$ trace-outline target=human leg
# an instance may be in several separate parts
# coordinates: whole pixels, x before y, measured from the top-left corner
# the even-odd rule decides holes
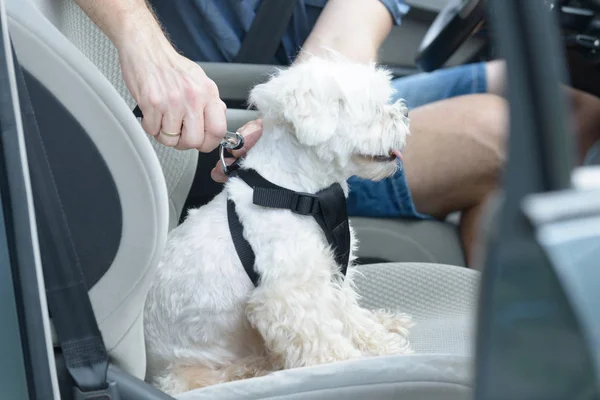
[[[443,219],[451,212],[461,211],[460,231],[461,239],[467,255],[467,262],[471,261],[474,241],[477,235],[479,216],[486,199],[496,188],[505,159],[505,146],[507,127],[507,111],[506,102],[498,96],[485,94],[459,97],[434,103],[414,110],[411,116],[411,130],[413,134],[409,137],[404,154],[405,176],[411,191],[416,210],[421,213]]]
[[[404,99],[410,109],[414,109],[424,105],[445,99],[468,94],[484,93],[487,89],[486,74],[486,63],[476,63],[438,70],[430,73],[418,74],[393,80],[393,85],[396,90],[394,101],[400,98]],[[348,211],[350,216],[358,216],[383,218],[398,217],[424,219],[432,217],[419,212],[416,208],[402,168],[395,175],[379,182],[375,182],[354,177],[349,180],[350,188],[350,194],[348,200]],[[428,118],[436,118],[430,114]]]
[[[576,155],[577,163],[582,164],[588,152],[594,144],[600,141],[600,99],[596,96],[563,84],[563,86],[567,101],[570,107],[575,135]],[[501,60],[495,60],[490,62],[486,63],[485,67],[488,87],[488,93],[496,94],[500,96],[505,96],[506,80],[505,62]]]
[[[355,178],[350,179],[349,214],[376,217],[443,218],[450,212],[461,211],[461,239],[469,255],[478,227],[479,216],[485,200],[495,187],[505,158],[504,145],[508,128],[506,103],[503,99],[505,83],[504,61],[493,61],[459,69],[448,69],[420,75],[397,82],[398,96],[405,98],[410,106],[417,107],[410,112],[412,134],[407,143],[404,160],[406,168],[390,178],[379,182],[362,181]],[[565,86],[565,92],[572,107],[578,158],[580,164],[591,147],[600,140],[600,99],[587,93]],[[451,97],[470,92],[468,90],[493,93],[486,95],[464,96],[445,101],[436,102],[424,107],[420,106],[437,97]],[[455,83],[449,83],[446,79],[454,79]],[[469,87],[469,79],[476,82]]]
[[[411,132],[404,153],[404,170],[390,178],[377,182],[354,180],[349,197],[349,209],[369,215],[421,218],[428,216],[443,219],[451,212],[461,211],[460,235],[467,254],[467,261],[470,261],[474,241],[478,228],[479,214],[487,197],[496,188],[505,158],[505,144],[507,128],[507,111],[506,102],[498,96],[486,94],[477,94],[440,101],[411,110]]]
[[[487,63],[481,62],[440,69],[427,73],[421,73],[400,78],[394,79],[392,83],[396,91],[395,100],[400,98],[405,100],[409,109],[413,109],[427,104],[446,99],[464,95],[485,93],[488,92],[488,74],[490,70]],[[494,68],[491,72],[495,72]]]

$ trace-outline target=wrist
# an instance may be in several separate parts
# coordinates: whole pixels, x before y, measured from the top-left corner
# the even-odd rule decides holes
[[[155,51],[162,49],[173,49],[159,24],[154,17],[149,11],[145,12],[131,12],[122,11],[116,15],[117,23],[115,24],[118,28],[110,38],[120,52],[125,49],[132,50],[136,49],[143,51],[151,49]]]
[[[338,53],[350,60],[363,63],[373,62],[377,60],[377,50],[378,46],[367,35],[349,35],[345,36],[331,34],[327,35],[311,35],[306,41],[302,49],[296,58],[296,62],[300,62],[309,56],[326,57],[331,54],[331,51]]]

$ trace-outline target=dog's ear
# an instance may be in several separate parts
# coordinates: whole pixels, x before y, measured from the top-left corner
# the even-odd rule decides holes
[[[316,146],[329,140],[338,132],[340,119],[344,111],[345,100],[337,79],[325,79],[325,74],[310,74],[311,68],[304,69],[293,66],[294,70],[280,71],[278,75],[267,82],[256,86],[250,93],[250,103],[260,111],[264,118],[278,119],[291,125],[299,142],[307,146]]]

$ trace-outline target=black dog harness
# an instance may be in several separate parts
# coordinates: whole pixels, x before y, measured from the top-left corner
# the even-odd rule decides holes
[[[271,208],[286,209],[303,216],[312,216],[322,229],[328,242],[333,250],[336,263],[340,266],[341,272],[345,275],[347,270],[350,252],[350,234],[345,195],[341,186],[336,183],[314,194],[298,192],[283,188],[268,181],[254,170],[248,169],[239,169],[230,172],[230,177],[238,177],[253,188],[253,204]],[[255,255],[250,245],[243,235],[243,227],[235,208],[235,203],[228,198],[227,211],[229,227],[236,251],[250,279],[257,287],[260,277],[254,269]]]

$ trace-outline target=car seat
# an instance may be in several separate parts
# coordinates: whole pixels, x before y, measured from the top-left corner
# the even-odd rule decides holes
[[[144,352],[142,315],[143,305],[154,269],[162,253],[168,230],[168,207],[165,180],[152,147],[140,130],[139,124],[131,115],[126,104],[109,82],[100,75],[92,63],[84,57],[27,1],[7,1],[10,33],[18,60],[24,66],[24,74],[47,155],[52,166],[62,203],[82,265],[86,268],[86,281],[97,320],[104,335],[105,344],[117,362],[137,376],[144,375]]]
[[[129,375],[143,379],[146,365],[141,310],[173,216],[185,172],[177,163],[182,157],[170,158],[167,152],[156,151],[132,114],[123,89],[118,90],[105,78],[118,76],[118,62],[87,17],[78,13],[71,1],[5,0],[11,36],[17,57],[33,89],[30,93],[43,138],[57,166],[66,165],[59,180],[61,198],[72,201],[66,211],[70,227],[78,233],[78,245],[93,307],[112,362]],[[413,315],[418,325],[412,331],[416,355],[371,358],[279,372],[265,377],[229,383],[181,394],[180,399],[223,398],[330,398],[341,396],[349,399],[402,397],[407,400],[468,399],[471,392],[471,356],[473,322],[479,276],[477,272],[453,266],[417,263],[364,265],[357,283],[364,306],[372,308],[384,307],[398,309]],[[85,163],[67,140],[85,137],[78,144],[96,159],[94,165]],[[97,185],[79,181],[70,181],[77,161],[82,162],[83,177],[90,181],[102,179]],[[99,229],[90,222],[90,216],[109,221]],[[108,205],[91,201],[99,194],[113,202]],[[96,190],[82,200],[77,196],[87,188]],[[72,135],[48,137],[49,133],[57,131]],[[44,130],[51,124],[62,124],[58,130]],[[93,63],[78,49],[79,45],[92,57]],[[102,66],[104,77],[96,65]],[[145,398],[142,390],[138,398]]]

